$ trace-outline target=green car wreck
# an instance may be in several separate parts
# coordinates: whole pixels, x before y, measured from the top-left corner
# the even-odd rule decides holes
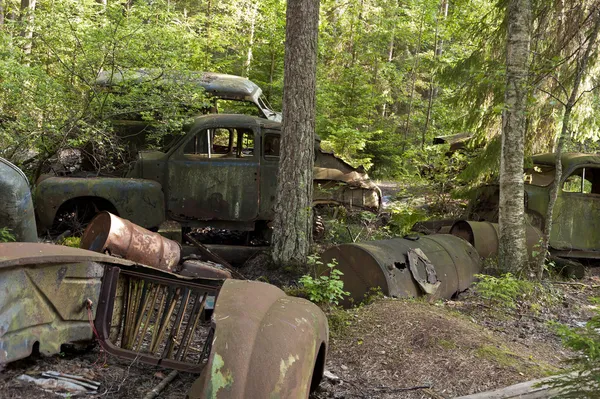
[[[44,177],[38,181],[34,197],[38,224],[41,231],[55,227],[64,213],[75,212],[89,219],[99,211],[106,210],[145,228],[156,228],[167,219],[178,222],[184,227],[211,227],[244,231],[261,230],[273,219],[273,208],[276,194],[281,123],[244,115],[210,114],[197,117],[187,132],[165,152],[151,151],[140,152],[137,160],[125,178],[95,177]],[[314,204],[333,203],[378,211],[381,203],[381,192],[364,172],[356,169],[328,153],[316,151],[314,175],[315,193],[313,198]]]
[[[595,154],[565,153],[562,157],[563,174],[560,183],[560,188],[553,216],[553,224],[549,244],[553,255],[565,258],[600,259],[600,156]],[[533,166],[525,170],[525,209],[529,225],[540,230],[544,228],[551,187],[555,173],[555,154],[550,153],[532,156]],[[479,188],[469,208],[469,220],[497,223],[498,219],[499,188],[496,184]]]
[[[0,365],[27,357],[36,349],[45,356],[60,353],[62,344],[91,342],[95,337],[104,350],[112,355],[156,366],[198,374],[198,378],[188,391],[187,398],[306,398],[319,384],[324,372],[328,341],[328,324],[324,314],[317,306],[301,298],[289,297],[277,287],[261,282],[224,279],[185,277],[123,259],[85,250],[49,244],[27,243],[2,243],[0,247],[0,317]],[[214,310],[209,309],[208,298],[214,298]]]

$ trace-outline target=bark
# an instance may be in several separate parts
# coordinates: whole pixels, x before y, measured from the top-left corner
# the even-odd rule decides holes
[[[425,145],[426,135],[430,126],[433,103],[438,91],[437,87],[435,84],[435,74],[433,70],[431,73],[430,86],[429,98],[424,129],[423,130],[421,147],[423,149]],[[443,53],[443,39],[439,39],[439,16],[436,20],[435,36],[434,61],[438,59]],[[440,12],[445,22],[448,12],[449,0],[441,0],[440,7]]]
[[[564,110],[561,130],[558,137],[555,153],[555,177],[550,190],[548,207],[546,212],[544,228],[541,245],[540,252],[537,258],[537,275],[540,280],[545,269],[546,256],[549,248],[549,241],[552,228],[554,207],[557,199],[562,177],[562,162],[561,162],[564,145],[569,129],[572,112],[579,98],[579,89],[584,75],[586,71],[589,59],[595,46],[600,28],[600,11],[596,11],[594,25],[591,33],[588,39],[586,49],[582,56],[577,61],[577,68],[574,79],[572,90],[568,99],[564,106]]]
[[[253,51],[255,32],[255,25],[257,16],[258,8],[258,2],[256,2],[252,5],[251,16],[250,14],[251,21],[249,37],[249,44],[247,53],[247,57],[244,65],[244,69],[245,77],[248,77],[250,73],[251,65],[253,58]]]
[[[314,159],[315,141],[316,87],[317,40],[319,13],[319,0],[288,0],[286,15],[286,32],[284,72],[283,119],[277,194],[275,209],[274,230],[272,248],[272,256],[275,263],[282,264],[305,264],[312,237],[312,198],[313,184],[312,180]]]
[[[409,99],[408,108],[404,132],[403,152],[405,150],[408,138],[408,134],[410,127],[410,123],[412,111],[413,101],[415,93],[417,74],[417,70],[419,66],[422,38],[423,27],[425,16],[425,8],[423,8],[423,12],[421,16],[417,47],[415,54],[415,61],[413,67],[412,74],[412,78],[411,89]]]
[[[4,24],[4,5],[2,0],[0,0],[0,29],[2,29]]]
[[[20,20],[22,24],[23,28],[21,34],[25,39],[23,47],[23,52],[28,55],[31,53],[34,27],[34,15],[36,4],[36,0],[21,0],[20,13]]]
[[[509,0],[507,12],[508,27],[507,40],[507,74],[505,98],[505,109],[503,115],[502,143],[500,169],[500,195],[499,218],[500,237],[499,248],[499,265],[501,269],[514,272],[522,272],[525,268],[527,259],[525,233],[524,190],[523,171],[524,149],[524,136],[526,127],[528,59],[529,55],[531,16],[531,0]]]

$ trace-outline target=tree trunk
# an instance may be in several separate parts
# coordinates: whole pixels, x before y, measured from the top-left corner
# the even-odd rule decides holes
[[[23,52],[27,55],[31,54],[32,47],[32,43],[34,27],[34,15],[36,4],[36,0],[21,0],[20,13],[20,20],[22,24],[23,28],[21,34],[21,36],[25,38],[25,42],[23,46]]]
[[[250,26],[249,39],[249,43],[246,60],[244,64],[244,75],[242,76],[248,77],[250,73],[251,65],[253,57],[253,51],[255,32],[255,26],[257,15],[259,2],[255,2],[251,7],[252,7],[250,14]]]
[[[574,78],[572,91],[564,107],[564,111],[562,125],[558,138],[555,153],[555,177],[550,190],[548,207],[546,213],[540,253],[537,258],[537,275],[540,280],[542,278],[545,267],[546,256],[549,248],[549,240],[551,232],[553,220],[553,210],[557,199],[562,177],[562,153],[569,128],[570,121],[572,112],[578,100],[580,85],[586,70],[589,59],[597,40],[598,35],[600,28],[600,11],[596,11],[594,25],[588,40],[587,48],[581,58],[577,60],[577,70]]]
[[[417,48],[415,54],[415,61],[413,66],[412,75],[412,80],[407,113],[405,126],[404,130],[404,134],[403,151],[404,152],[407,143],[410,126],[410,122],[412,111],[413,101],[415,93],[417,74],[417,70],[419,66],[421,46],[422,42],[422,37],[423,27],[425,16],[425,7],[423,7],[423,11],[421,17],[418,39]]]
[[[431,74],[429,96],[425,125],[423,130],[421,148],[424,149],[426,137],[431,121],[432,110],[434,99],[437,95],[438,90],[435,84],[435,73],[433,70]],[[443,53],[443,39],[439,38],[439,15],[436,19],[434,51],[434,61],[438,59]],[[441,0],[439,11],[445,22],[448,12],[449,0]]]
[[[508,27],[507,40],[507,76],[505,98],[505,109],[503,115],[503,125],[500,170],[500,195],[499,218],[500,237],[499,248],[499,265],[501,269],[514,272],[520,272],[524,270],[527,258],[525,234],[524,189],[523,173],[524,149],[524,135],[526,126],[528,58],[529,54],[531,18],[531,0],[509,0],[507,12]]]
[[[0,0],[0,29],[3,29],[4,21],[4,5],[2,0]]]
[[[272,255],[274,262],[281,263],[304,264],[309,253],[312,236],[312,215],[313,171],[315,144],[316,78],[317,43],[319,12],[319,0],[288,0],[286,15],[286,32],[284,70],[283,120],[278,179],[278,186],[275,213]]]

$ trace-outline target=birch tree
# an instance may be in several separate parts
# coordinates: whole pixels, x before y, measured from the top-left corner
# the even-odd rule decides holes
[[[499,268],[509,271],[518,272],[525,268],[527,259],[525,233],[524,189],[523,171],[524,161],[524,139],[526,127],[527,95],[528,91],[527,86],[531,17],[531,0],[509,0],[507,11],[508,30],[507,35],[505,109],[503,114],[502,129],[502,142],[500,168],[500,196],[499,219],[500,231],[499,254]]]

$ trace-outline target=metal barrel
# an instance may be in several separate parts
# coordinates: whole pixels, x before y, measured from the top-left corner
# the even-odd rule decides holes
[[[343,274],[344,290],[350,292],[350,297],[356,302],[362,301],[372,288],[380,287],[385,295],[395,297],[416,297],[429,293],[436,298],[450,298],[455,294],[468,288],[481,268],[480,258],[475,249],[466,241],[451,235],[440,234],[428,236],[418,236],[413,239],[401,238],[352,244],[344,244],[333,247],[323,253],[322,260],[326,265],[335,259],[338,263],[337,267]],[[342,304],[347,307],[351,302],[347,299]]]
[[[498,254],[499,242],[499,224],[487,222],[463,221],[457,221],[450,230],[450,234],[457,236],[467,241],[474,246],[477,251],[482,258],[494,257]],[[542,234],[538,229],[532,226],[528,225],[526,229],[526,242],[530,258],[534,247],[539,244]]]
[[[80,247],[86,249],[98,252],[104,252],[108,250],[112,255],[117,255],[135,262],[173,272],[180,259],[181,249],[179,244],[156,233],[152,232],[108,212],[104,211],[95,216],[86,229],[80,243]]]
[[[0,228],[7,227],[18,242],[37,242],[37,231],[31,192],[29,186],[28,180],[24,173],[17,167],[5,159],[0,158]]]

